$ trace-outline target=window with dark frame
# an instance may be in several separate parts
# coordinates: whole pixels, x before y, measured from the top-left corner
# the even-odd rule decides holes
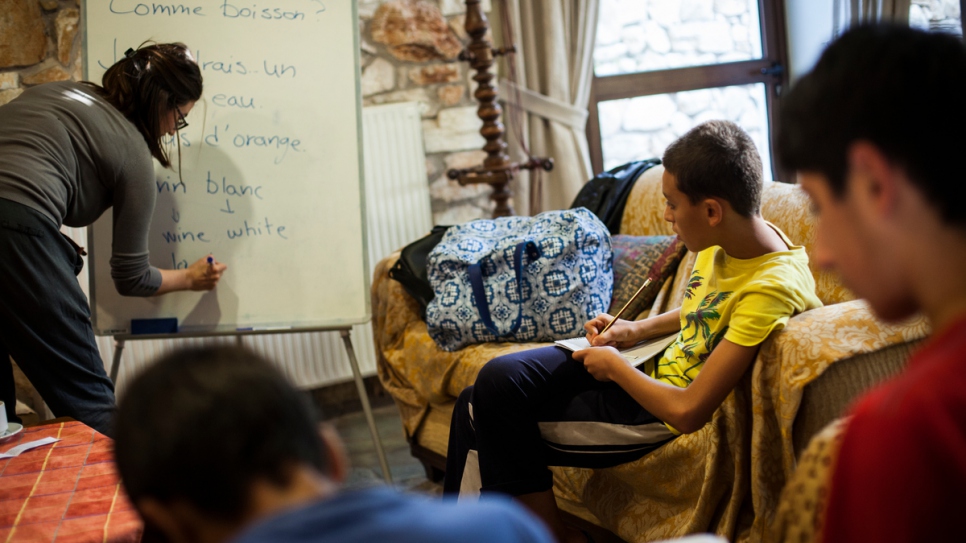
[[[696,124],[712,118],[734,120],[752,136],[762,156],[766,178],[794,183],[794,177],[776,169],[770,150],[782,91],[787,82],[787,61],[784,14],[782,0],[663,0],[650,2],[602,0],[595,51],[595,75],[592,86],[587,131],[591,159],[595,174],[632,160],[660,157],[668,144]]]

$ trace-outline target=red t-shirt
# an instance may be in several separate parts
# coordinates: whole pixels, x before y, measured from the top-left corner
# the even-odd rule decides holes
[[[885,542],[966,540],[966,384],[966,318],[961,318],[913,356],[903,373],[863,397],[855,408],[842,442],[832,480],[823,535],[824,543],[866,541]]]

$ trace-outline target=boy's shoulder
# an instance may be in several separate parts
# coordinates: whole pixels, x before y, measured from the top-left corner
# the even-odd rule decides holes
[[[736,301],[750,294],[760,294],[767,295],[791,307],[795,313],[822,306],[815,292],[815,281],[808,264],[808,258],[804,247],[791,245],[786,251],[775,251],[750,259],[737,259],[730,257],[721,247],[712,247],[699,253],[692,271],[690,286],[704,283],[710,291],[727,292]],[[691,294],[699,294],[699,289],[693,289]]]
[[[470,542],[501,541],[524,543],[551,543],[552,539],[542,524],[520,506],[508,499],[486,497],[477,502],[455,502],[434,500],[385,488],[372,488],[339,492],[334,496],[293,509],[259,522],[244,532],[234,543],[253,543],[263,541],[275,541],[281,543],[324,542],[343,543],[386,540],[402,543],[429,543],[461,540]]]
[[[697,270],[705,275],[727,280],[734,280],[746,282],[765,280],[779,280],[787,278],[798,277],[808,280],[813,280],[808,264],[808,256],[803,247],[791,246],[787,250],[770,252],[751,259],[739,259],[729,256],[725,250],[717,245],[704,250],[697,254],[693,270]]]

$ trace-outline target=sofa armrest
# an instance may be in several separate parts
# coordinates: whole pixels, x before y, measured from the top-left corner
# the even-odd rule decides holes
[[[386,355],[404,348],[406,330],[412,325],[420,322],[418,303],[408,295],[399,283],[389,277],[388,273],[401,255],[398,251],[379,261],[374,270],[370,291],[371,301],[373,338],[375,350],[377,375],[381,383],[394,399],[400,410],[401,417],[409,435],[418,424],[424,413],[427,403],[426,399],[412,386],[407,375],[388,362]]]
[[[805,388],[821,376],[832,366],[862,355],[883,351],[892,346],[918,342],[931,331],[924,318],[918,317],[896,324],[887,324],[876,319],[865,301],[857,300],[817,308],[793,317],[784,329],[770,337],[762,346],[752,372],[751,382],[753,411],[752,454],[756,461],[752,463],[752,499],[758,515],[755,520],[758,529],[770,524],[781,490],[797,465],[793,432]]]
[[[911,354],[921,346],[921,341],[894,344],[879,350],[840,360],[830,366],[822,374],[805,386],[799,408],[795,418],[792,436],[795,454],[799,459],[809,440],[832,421],[845,415],[856,399],[882,382],[900,373],[905,367]]]
[[[785,541],[818,542],[824,525],[824,513],[835,461],[847,423],[847,418],[840,418],[833,421],[812,438],[803,452],[798,467],[781,493],[774,523],[770,528],[769,541]]]

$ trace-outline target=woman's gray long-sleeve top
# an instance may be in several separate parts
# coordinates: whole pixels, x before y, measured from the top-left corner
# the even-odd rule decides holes
[[[0,108],[0,197],[35,209],[59,225],[82,227],[90,225],[108,208],[113,207],[113,249],[110,261],[112,277],[119,292],[129,296],[151,296],[161,285],[161,272],[149,264],[148,233],[157,195],[154,165],[148,146],[137,128],[90,86],[73,82],[56,82],[29,88],[14,100]]]

